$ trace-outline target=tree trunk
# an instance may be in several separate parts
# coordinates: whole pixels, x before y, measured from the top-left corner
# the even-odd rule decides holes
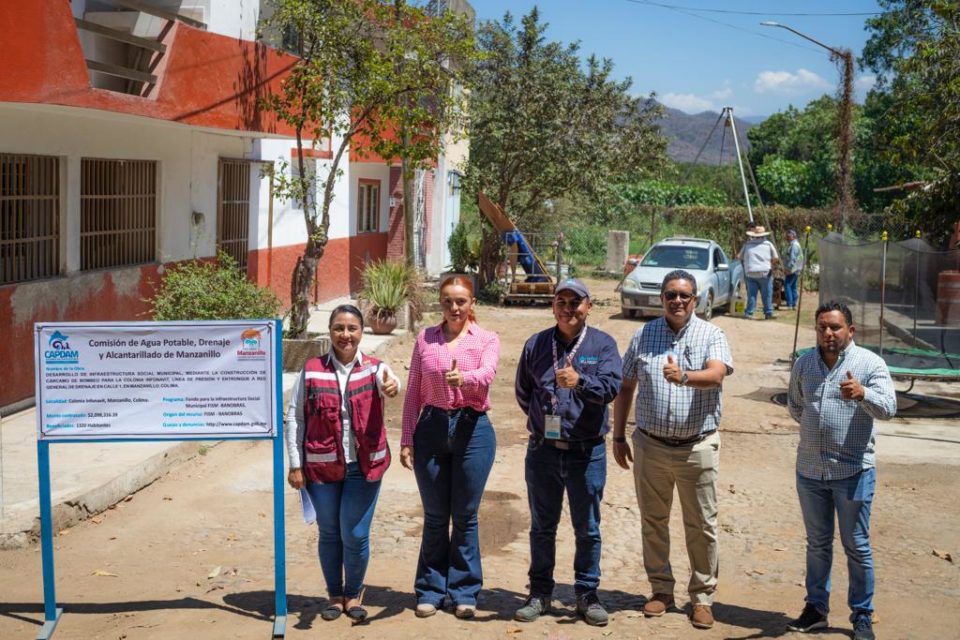
[[[311,234],[303,255],[298,258],[291,282],[291,313],[288,334],[290,338],[303,339],[307,337],[308,325],[310,314],[310,289],[314,282],[319,262],[323,255],[325,247],[326,232],[321,234],[324,239],[322,244],[315,240],[316,234]]]

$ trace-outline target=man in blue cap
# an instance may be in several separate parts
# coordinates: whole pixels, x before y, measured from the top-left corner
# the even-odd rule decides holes
[[[552,307],[556,325],[532,336],[526,343],[518,363],[515,387],[517,401],[527,417],[527,428],[530,433],[525,463],[525,474],[531,518],[530,542],[531,558],[529,571],[530,593],[525,603],[514,615],[517,621],[532,622],[549,610],[553,590],[557,530],[566,493],[576,540],[574,563],[577,614],[590,625],[601,626],[608,624],[608,615],[598,597],[601,552],[600,509],[606,478],[606,434],[609,430],[607,405],[619,394],[622,376],[622,363],[615,340],[610,335],[585,323],[593,305],[586,285],[578,279],[568,279],[557,285]]]

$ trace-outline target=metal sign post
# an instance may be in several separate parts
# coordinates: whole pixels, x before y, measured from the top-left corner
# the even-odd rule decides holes
[[[56,601],[49,449],[51,443],[216,440],[272,440],[274,521],[275,614],[272,638],[284,638],[287,613],[285,570],[284,488],[281,324],[279,320],[246,321],[90,323],[36,323],[35,328],[38,439],[37,443],[44,621],[37,640],[51,639],[63,612]]]

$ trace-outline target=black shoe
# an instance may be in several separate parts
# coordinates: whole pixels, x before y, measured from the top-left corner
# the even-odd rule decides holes
[[[525,602],[525,604],[515,612],[514,619],[521,622],[533,622],[541,616],[549,611],[549,597],[543,597],[534,595],[530,595]]]
[[[594,590],[577,595],[577,612],[589,626],[604,626],[608,624],[608,615]]]
[[[320,613],[322,619],[326,621],[332,621],[338,619],[343,613],[343,608],[337,603],[330,602]]]
[[[359,622],[365,621],[368,615],[368,612],[363,606],[359,605],[351,607],[346,610],[346,615],[354,621]]]
[[[819,629],[826,628],[828,624],[827,616],[819,612],[813,604],[807,603],[804,608],[799,618],[791,622],[787,626],[787,630],[791,631],[804,633]]]
[[[872,628],[872,612],[860,611],[854,614],[853,619],[853,640],[875,640],[876,637]]]

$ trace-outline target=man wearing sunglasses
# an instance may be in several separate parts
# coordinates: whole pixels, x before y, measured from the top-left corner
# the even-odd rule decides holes
[[[651,321],[635,333],[624,356],[622,388],[614,403],[614,458],[626,470],[634,459],[634,477],[640,511],[644,566],[654,592],[642,609],[647,617],[661,616],[674,606],[674,577],[670,562],[670,539],[669,524],[674,488],[679,493],[691,573],[688,591],[691,603],[690,621],[696,629],[713,627],[712,604],[718,581],[717,510],[716,486],[720,447],[721,387],[724,377],[733,373],[732,356],[723,331],[711,323],[697,318],[694,312],[697,301],[696,279],[686,271],[676,270],[665,275],[660,292],[664,316]],[[636,391],[636,428],[632,436],[633,452],[625,436],[626,419],[632,405]]]
[[[515,614],[515,620],[530,623],[549,610],[553,590],[557,531],[566,492],[575,535],[574,584],[577,612],[589,625],[604,626],[609,618],[597,595],[601,555],[600,508],[606,477],[606,450],[605,435],[609,429],[607,405],[617,396],[621,382],[622,363],[615,340],[610,335],[585,323],[593,305],[586,285],[578,279],[569,279],[556,286],[552,309],[557,325],[531,336],[526,343],[518,363],[515,387],[517,401],[527,417],[527,427],[530,433],[525,463],[525,475],[531,514],[529,583],[531,592],[525,603]]]

